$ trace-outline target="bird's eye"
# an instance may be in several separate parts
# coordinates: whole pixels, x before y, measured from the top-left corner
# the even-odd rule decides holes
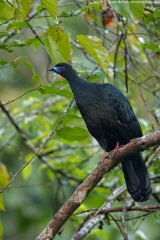
[[[60,70],[63,71],[66,69],[62,66],[61,68],[60,66]]]

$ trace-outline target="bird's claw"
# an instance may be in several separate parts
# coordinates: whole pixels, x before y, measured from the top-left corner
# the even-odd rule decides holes
[[[108,158],[109,160],[109,156],[106,156],[106,151],[104,151],[101,161],[100,160],[99,165],[100,163],[103,171],[104,172],[106,172],[106,169],[104,167],[104,161]]]
[[[117,142],[116,145],[116,147],[108,153],[109,158],[111,155],[111,159],[113,157],[117,149],[121,148],[125,145],[119,145],[119,142]]]

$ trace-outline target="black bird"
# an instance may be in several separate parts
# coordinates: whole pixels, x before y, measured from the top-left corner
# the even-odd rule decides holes
[[[108,83],[104,84],[92,83],[87,82],[79,77],[76,72],[71,65],[64,63],[59,63],[54,67],[49,70],[53,71],[59,74],[68,80],[69,84],[74,95],[77,106],[79,109],[89,131],[92,136],[97,140],[99,144],[105,151],[109,152],[113,150],[117,144],[123,145],[127,143],[134,138],[141,137],[142,133],[140,125],[137,119],[127,98],[123,95],[121,91],[114,86]],[[143,160],[141,153],[137,153],[137,154],[122,162],[122,167],[128,191],[132,197],[135,201],[142,202],[148,200],[150,193],[150,181],[147,169]]]

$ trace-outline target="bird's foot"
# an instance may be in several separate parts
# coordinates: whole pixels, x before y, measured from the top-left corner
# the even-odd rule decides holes
[[[101,164],[102,169],[105,173],[106,171],[104,167],[104,162],[107,157],[106,155],[106,151],[104,151],[102,157],[101,161],[98,163]]]
[[[104,161],[106,157],[106,151],[104,151],[102,157],[101,161],[102,167],[104,165]]]
[[[114,155],[117,149],[121,148],[122,146],[123,148],[123,145],[119,145],[119,141],[118,143],[117,141],[116,146],[113,150],[109,152],[108,156],[112,158]]]

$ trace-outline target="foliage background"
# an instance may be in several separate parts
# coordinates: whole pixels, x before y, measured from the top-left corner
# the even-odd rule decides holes
[[[101,159],[102,151],[95,140],[88,133],[74,102],[66,114],[73,97],[66,80],[49,73],[48,69],[57,63],[62,61],[66,62],[71,61],[73,66],[84,79],[88,75],[88,81],[95,81],[100,83],[109,82],[117,86],[129,99],[141,124],[144,134],[151,133],[158,129],[159,121],[159,63],[159,26],[160,11],[158,6],[154,2],[146,3],[140,0],[138,4],[118,4],[109,1],[112,8],[123,15],[123,20],[119,22],[115,14],[112,25],[102,24],[101,18],[104,5],[101,1],[43,1],[33,0],[6,1],[0,0],[0,7],[1,11],[0,18],[0,41],[1,54],[0,60],[1,80],[0,97],[5,109],[1,107],[2,113],[0,123],[0,187],[4,187],[12,176],[29,160],[53,130],[57,129],[44,145],[31,163],[16,177],[11,186],[0,195],[0,214],[1,218],[0,235],[2,239],[33,239],[38,235],[61,206],[70,196],[75,189]],[[159,213],[155,212],[143,217],[141,213],[134,212],[125,214],[130,220],[126,222],[129,239],[159,239]],[[79,211],[100,207],[115,188],[124,184],[123,174],[119,165],[108,174],[87,198],[78,210]],[[144,151],[143,156],[150,167],[149,171],[152,181],[152,196],[146,205],[157,205],[160,201],[158,147]],[[123,239],[122,235],[111,216],[104,222],[103,231],[96,227],[85,239]],[[70,239],[77,226],[82,220],[85,215],[78,215],[72,217],[65,225],[61,234],[54,239]],[[133,203],[128,194],[124,193],[114,202],[113,207]],[[111,215],[116,219],[120,219],[121,213],[115,213]],[[7,109],[12,121],[6,115]],[[60,120],[66,115],[63,122]]]

